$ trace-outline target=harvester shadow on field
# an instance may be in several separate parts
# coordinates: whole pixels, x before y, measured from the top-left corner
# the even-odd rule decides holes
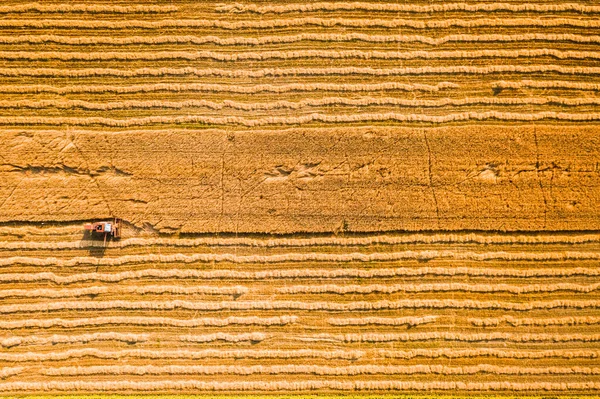
[[[106,246],[103,240],[99,240],[89,231],[84,230],[83,235],[81,239],[82,247],[88,251],[89,256],[96,257],[100,258],[104,256],[107,246],[107,244],[112,240],[109,238],[107,239]]]

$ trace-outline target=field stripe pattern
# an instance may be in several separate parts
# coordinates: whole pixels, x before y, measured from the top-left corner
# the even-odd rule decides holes
[[[366,394],[592,394],[600,392],[600,36],[600,6],[592,1],[312,1],[218,1],[32,2],[14,0],[0,6],[0,395],[39,394],[353,393]],[[81,230],[84,222],[122,217],[123,238],[95,241]]]
[[[284,69],[294,59],[301,64],[307,75],[320,68],[322,78],[310,84],[329,83],[340,88],[351,83],[331,61],[346,59],[357,72],[371,68],[388,70],[387,75],[394,79],[393,65],[403,59],[404,74],[419,76],[410,80],[431,82],[431,73],[456,86],[443,94],[450,99],[439,111],[426,113],[418,118],[408,109],[389,121],[442,124],[455,121],[456,101],[466,92],[473,94],[484,115],[518,115],[537,93],[513,85],[511,90],[521,90],[518,103],[477,101],[495,93],[501,101],[505,94],[497,92],[504,88],[493,81],[494,76],[464,77],[459,68],[506,68],[503,79],[517,80],[529,68],[551,68],[543,80],[558,78],[556,74],[573,68],[571,84],[582,78],[580,71],[595,67],[598,58],[597,45],[600,39],[590,30],[599,26],[600,6],[583,3],[547,3],[538,1],[529,4],[451,2],[446,4],[346,2],[263,4],[248,2],[230,4],[179,2],[175,5],[151,4],[112,5],[106,4],[53,4],[21,3],[1,6],[0,59],[4,60],[2,71],[23,85],[21,93],[29,101],[48,99],[46,94],[32,90],[41,82],[61,82],[60,76],[72,70],[88,73],[102,70],[110,73],[112,86],[117,89],[127,83],[120,78],[142,70],[156,71],[162,62],[177,60],[178,68],[162,68],[196,71],[203,75],[216,71],[237,74],[239,80],[218,82],[224,93],[216,92],[209,99],[217,103],[232,99],[227,90],[245,88],[249,82],[243,79],[245,73],[263,74]],[[282,108],[281,117],[267,120],[264,124],[336,124],[350,121],[352,104],[339,104],[317,119],[306,117],[328,106],[319,102],[319,93],[308,85],[300,98],[291,93],[280,100],[299,99],[310,104],[307,110],[290,112]],[[148,123],[186,124],[231,125],[250,118],[247,112],[255,109],[221,110],[217,114],[208,110],[196,110],[195,114],[214,117],[188,119],[179,117],[165,109],[159,109]],[[81,114],[94,125],[110,119],[120,120],[118,126],[131,126],[127,111],[99,108]],[[359,123],[380,120],[394,104],[364,102],[359,102]],[[576,120],[598,121],[598,115],[581,103],[583,99],[566,92],[559,86],[543,86],[549,94],[583,108],[585,115]],[[552,114],[552,104],[536,103],[533,111],[540,120],[575,120]],[[109,90],[103,91],[99,88],[92,100],[101,103],[111,98]],[[171,84],[196,84],[193,76],[186,76]],[[75,88],[88,83],[85,75],[81,81],[69,80],[69,86]],[[160,84],[162,76],[144,80],[147,86]],[[380,78],[367,76],[363,84],[382,83]],[[43,114],[57,114],[49,111],[38,114],[42,124],[52,124]],[[84,119],[62,119],[59,123],[80,124]],[[510,121],[531,120],[511,116],[499,119]],[[305,83],[291,75],[289,80],[300,86]],[[50,62],[61,62],[60,68],[47,68]],[[160,96],[164,101],[174,101],[174,95]],[[42,80],[36,76],[43,68],[46,75]],[[419,73],[418,68],[428,67],[433,69]],[[78,96],[71,92],[70,101],[76,101]],[[377,95],[378,88],[364,90]],[[8,124],[27,123],[9,119]]]
[[[429,391],[592,392],[600,388],[600,334],[598,270],[592,266],[597,260],[599,237],[594,233],[537,235],[478,233],[380,235],[291,238],[164,238],[140,237],[109,244],[102,257],[88,256],[98,249],[89,240],[69,245],[77,226],[53,225],[44,227],[4,226],[0,231],[3,253],[0,280],[2,300],[0,312],[9,318],[1,321],[0,354],[1,392],[156,392],[251,391],[255,392],[362,391],[392,392]],[[31,245],[10,246],[24,241],[12,233],[30,231]],[[48,262],[38,262],[49,249],[54,257]],[[438,276],[450,276],[452,281],[440,282]],[[464,265],[455,267],[457,253]],[[408,244],[414,251],[398,251]],[[127,257],[127,263],[111,260]],[[506,280],[496,285],[497,275]],[[161,256],[150,254],[160,249]]]
[[[597,127],[600,122],[599,78],[600,6],[589,1],[475,2],[427,2],[420,0],[401,4],[385,1],[251,2],[179,1],[175,3],[29,2],[18,0],[0,6],[0,218],[0,222],[80,221],[118,214],[138,227],[165,233],[305,233],[458,230],[531,231],[600,230]],[[578,191],[569,187],[583,180]]]

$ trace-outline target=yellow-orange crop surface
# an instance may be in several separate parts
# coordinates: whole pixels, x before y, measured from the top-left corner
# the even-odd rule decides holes
[[[102,248],[103,242],[81,241],[81,225],[1,227],[0,319],[0,393],[59,392],[152,392],[189,393],[209,391],[294,392],[380,391],[417,392],[553,392],[588,393],[600,390],[600,268],[600,233],[521,234],[453,233],[256,238],[228,237],[162,238],[127,226],[122,240]]]
[[[510,0],[322,1],[33,1],[0,1],[0,395],[109,394],[312,394],[598,394],[600,389],[600,6],[597,1]],[[83,235],[83,223],[123,219],[122,239]]]

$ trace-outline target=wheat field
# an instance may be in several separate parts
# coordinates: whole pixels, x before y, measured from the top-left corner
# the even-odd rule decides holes
[[[5,394],[50,392],[189,393],[211,391],[234,392],[459,392],[588,393],[600,390],[600,268],[600,234],[590,232],[521,234],[491,233],[432,233],[275,237],[212,236],[189,238],[163,236],[128,225],[122,240],[107,244],[81,239],[81,225],[75,224],[0,226],[0,286],[0,331],[0,392]]]
[[[368,399],[380,394],[409,395],[586,395],[600,392],[600,34],[600,4],[594,1],[338,1],[123,1],[6,1],[0,4],[0,393],[5,396],[122,394],[244,394],[249,399],[261,394],[352,394]],[[83,223],[115,217],[124,219],[123,238],[105,243],[83,235]]]

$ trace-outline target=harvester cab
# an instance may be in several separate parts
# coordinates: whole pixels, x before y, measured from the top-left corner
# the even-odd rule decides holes
[[[111,221],[106,221],[90,223],[86,223],[84,226],[85,231],[89,232],[92,239],[98,239],[103,238],[104,242],[104,245],[106,245],[107,240],[114,239],[120,239],[121,235],[121,228],[122,220],[117,218],[116,218]]]

